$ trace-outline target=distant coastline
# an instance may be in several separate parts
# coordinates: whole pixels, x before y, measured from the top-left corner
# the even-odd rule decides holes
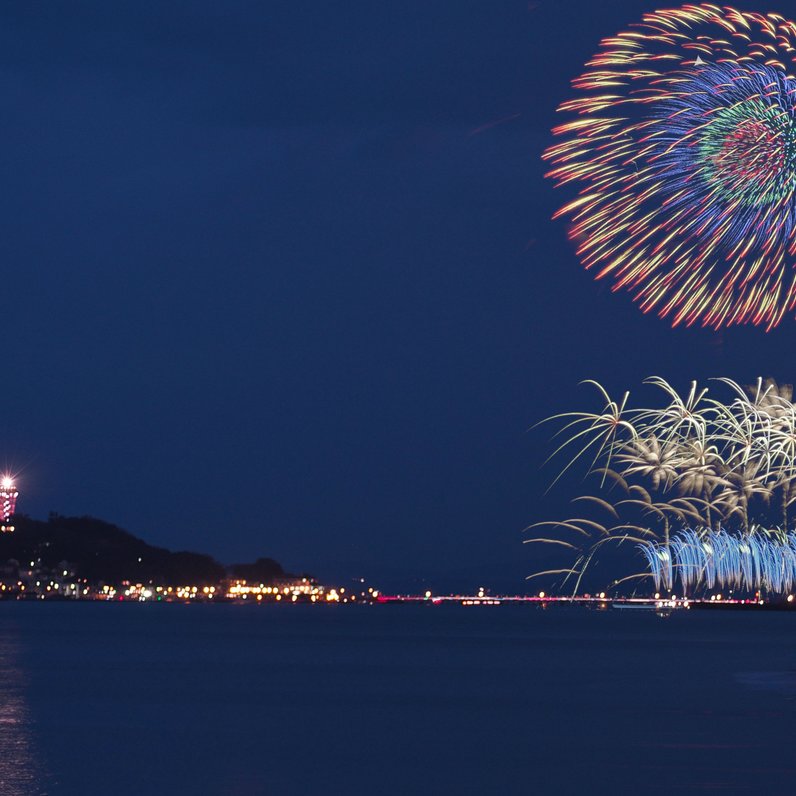
[[[483,588],[473,594],[385,594],[360,578],[344,586],[325,585],[309,574],[289,574],[276,559],[262,557],[253,562],[225,566],[207,554],[185,551],[175,552],[151,545],[115,525],[93,517],[66,517],[53,512],[45,522],[21,515],[13,517],[14,532],[0,533],[0,600],[108,601],[258,604],[320,603],[324,604],[414,605],[480,607],[516,605],[543,608],[576,606],[592,610],[645,609],[667,614],[675,610],[705,609],[732,610],[796,610],[793,596],[771,599],[716,594],[697,598],[669,595],[634,599],[604,592],[576,597],[551,595],[541,592],[534,595],[496,595]]]
[[[0,534],[0,599],[201,599],[212,600],[231,593],[242,600],[267,595],[273,599],[325,597],[332,593],[308,573],[296,574],[288,572],[275,559],[262,557],[253,562],[223,565],[207,554],[188,551],[175,552],[152,545],[111,523],[92,517],[69,517],[52,512],[46,522],[21,515],[13,516],[13,531]]]

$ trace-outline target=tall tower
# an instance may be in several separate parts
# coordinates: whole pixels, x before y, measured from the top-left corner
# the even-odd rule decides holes
[[[0,532],[14,532],[14,526],[8,523],[15,512],[16,502],[18,495],[14,479],[9,475],[4,475],[0,481],[0,513],[2,521],[0,525]]]

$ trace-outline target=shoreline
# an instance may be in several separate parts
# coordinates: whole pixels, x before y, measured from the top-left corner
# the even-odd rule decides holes
[[[0,602],[112,603],[146,603],[224,605],[276,605],[427,606],[431,607],[450,606],[464,608],[484,608],[504,606],[520,606],[542,610],[575,608],[600,611],[652,612],[668,615],[675,611],[694,610],[725,611],[796,611],[796,602],[786,598],[775,600],[744,598],[676,598],[672,599],[595,596],[576,597],[507,595],[377,595],[352,596],[341,599],[312,599],[313,595],[279,595],[249,599],[245,596],[234,596],[197,592],[188,596],[184,594],[118,595],[111,597],[99,591],[77,596],[67,596],[60,594],[0,593]]]

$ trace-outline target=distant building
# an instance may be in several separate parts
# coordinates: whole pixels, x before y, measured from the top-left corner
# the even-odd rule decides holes
[[[294,577],[279,578],[275,580],[272,585],[280,592],[294,594],[305,594],[307,595],[315,593],[323,592],[323,588],[313,579],[305,577]]]
[[[313,603],[325,596],[325,588],[312,578],[287,576],[274,581],[270,585],[238,579],[228,581],[226,596],[231,599],[241,599],[245,600],[250,597],[258,601],[273,599],[280,602],[283,598],[295,602],[299,599],[310,599]]]
[[[15,512],[18,493],[14,479],[9,475],[4,475],[0,481],[0,514],[2,518],[2,522],[0,525],[0,532],[13,532],[15,527],[9,523]]]

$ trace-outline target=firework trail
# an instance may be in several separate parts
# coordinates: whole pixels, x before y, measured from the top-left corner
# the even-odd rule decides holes
[[[666,544],[654,541],[643,542],[639,546],[645,558],[657,589],[672,590],[676,575],[685,591],[704,586],[711,589],[717,586],[751,591],[763,589],[780,594],[791,591],[796,578],[796,533],[774,533],[759,531],[743,534],[731,534],[724,530],[715,531],[687,529],[680,532]]]
[[[704,4],[646,14],[631,30],[603,40],[599,52],[587,63],[585,72],[572,83],[578,95],[558,108],[574,118],[553,129],[559,140],[544,153],[551,166],[548,175],[559,185],[576,185],[580,192],[555,215],[571,219],[570,236],[585,267],[612,281],[614,290],[629,290],[644,312],[653,311],[677,324],[723,327],[738,324],[758,324],[770,330],[796,308],[796,79],[793,75],[796,52],[796,24],[775,14],[762,15]]]

